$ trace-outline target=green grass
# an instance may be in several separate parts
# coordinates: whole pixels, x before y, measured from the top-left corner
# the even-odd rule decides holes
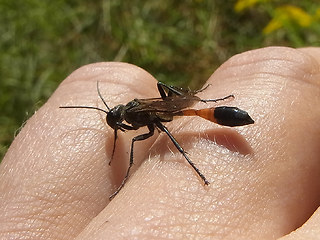
[[[302,28],[293,22],[287,22],[284,27],[268,35],[261,34],[263,29],[274,15],[276,7],[287,2],[283,1],[261,3],[239,13],[234,11],[235,1],[207,1],[203,0],[169,1],[148,1],[134,0],[130,1],[115,0],[95,1],[73,0],[65,1],[61,0],[51,1],[28,0],[22,1],[0,0],[0,64],[0,105],[1,109],[0,122],[0,158],[1,160],[19,128],[46,100],[61,81],[73,71],[84,64],[102,61],[123,61],[132,63],[145,69],[161,81],[194,88],[199,87],[218,66],[234,54],[251,49],[271,45],[301,46],[319,45],[320,24],[317,18],[311,26]],[[291,4],[296,4],[312,15],[319,5],[310,0],[308,1],[287,1]]]

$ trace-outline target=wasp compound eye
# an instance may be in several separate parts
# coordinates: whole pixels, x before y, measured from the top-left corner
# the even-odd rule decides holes
[[[255,123],[254,122],[254,121],[249,115],[247,112],[236,107],[232,107],[223,106],[219,107],[216,107],[214,112],[214,116],[216,119],[217,123],[221,125],[233,127],[236,126],[241,126],[251,124]]]

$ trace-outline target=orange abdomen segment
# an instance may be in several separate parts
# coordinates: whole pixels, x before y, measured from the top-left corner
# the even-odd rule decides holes
[[[214,115],[215,108],[213,107],[214,108],[198,109],[200,110],[190,109],[183,110],[181,111],[183,116],[198,116],[210,121],[213,122],[217,123],[217,121]]]

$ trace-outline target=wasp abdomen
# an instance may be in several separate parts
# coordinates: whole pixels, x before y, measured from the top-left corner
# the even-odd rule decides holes
[[[221,125],[233,127],[236,126],[241,126],[251,124],[255,123],[254,122],[254,121],[249,115],[247,112],[236,107],[232,107],[223,106],[219,107],[216,107],[214,113],[214,119],[215,117],[217,123]]]

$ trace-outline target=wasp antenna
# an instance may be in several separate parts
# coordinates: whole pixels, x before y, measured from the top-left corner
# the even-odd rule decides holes
[[[109,111],[110,111],[110,109],[106,102],[103,98],[100,92],[99,87],[99,81],[97,81],[97,91],[100,98]]]
[[[108,112],[100,108],[88,106],[61,106],[58,108],[76,108],[91,109],[98,110],[103,112],[107,114],[108,114]]]

